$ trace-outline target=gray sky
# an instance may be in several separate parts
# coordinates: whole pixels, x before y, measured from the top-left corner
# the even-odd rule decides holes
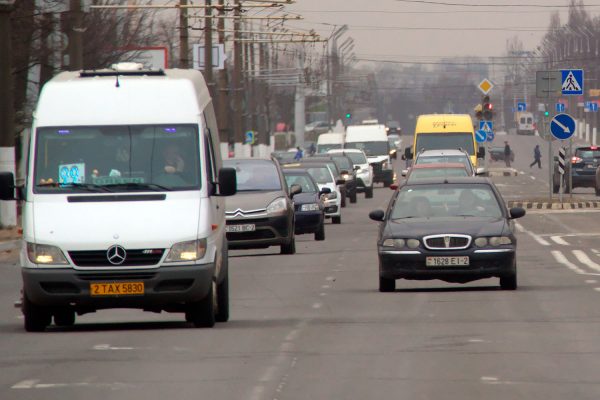
[[[354,51],[358,58],[387,59],[406,61],[435,61],[438,57],[476,55],[485,57],[503,55],[506,47],[506,40],[517,34],[528,50],[537,46],[549,23],[551,13],[557,10],[561,12],[561,21],[566,21],[566,8],[509,7],[508,4],[533,5],[567,5],[569,0],[446,0],[445,2],[468,4],[500,4],[504,7],[473,7],[407,3],[394,0],[297,0],[297,4],[286,6],[287,10],[300,13],[305,17],[304,21],[288,22],[288,26],[313,28],[327,38],[334,25],[349,24],[349,31],[344,35],[353,37],[355,41]],[[400,28],[433,28],[438,30],[401,30]],[[596,15],[600,7],[587,8],[592,15]],[[461,28],[477,29],[484,28],[498,28],[498,30],[461,30]],[[589,0],[587,4],[600,5],[599,1]]]

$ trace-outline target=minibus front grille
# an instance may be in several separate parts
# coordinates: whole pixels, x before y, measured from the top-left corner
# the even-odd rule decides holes
[[[158,264],[162,258],[165,249],[137,249],[133,250],[126,250],[125,260],[119,264],[111,263],[108,258],[107,250],[74,251],[70,251],[69,255],[75,265],[81,267],[120,267],[143,266],[150,266]]]

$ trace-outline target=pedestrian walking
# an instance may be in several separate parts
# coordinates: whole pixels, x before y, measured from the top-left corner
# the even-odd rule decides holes
[[[295,149],[297,149],[296,153],[294,157],[294,160],[297,161],[301,160],[303,157],[303,152],[299,146]]]
[[[508,141],[505,141],[504,154],[504,159],[506,166],[507,167],[511,167],[511,161],[512,151],[508,143]]]
[[[534,149],[534,161],[530,164],[530,168],[537,164],[540,169],[542,168],[541,165],[541,153],[540,146],[538,145],[536,145]]]

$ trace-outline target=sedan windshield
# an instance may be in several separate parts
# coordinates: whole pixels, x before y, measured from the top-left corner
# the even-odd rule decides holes
[[[389,155],[389,144],[387,140],[385,141],[359,142],[350,142],[345,144],[345,148],[352,149],[358,149],[364,151],[367,156],[372,156]]]
[[[471,165],[471,161],[467,156],[463,155],[441,155],[439,156],[431,156],[417,157],[415,161],[415,165],[426,164],[451,163],[460,163],[464,164],[468,171],[472,172]]]
[[[409,185],[402,188],[399,192],[395,201],[391,215],[391,219],[445,217],[483,217],[498,218],[502,217],[501,207],[492,189],[487,184],[444,184],[442,188],[438,185]]]
[[[34,173],[35,191],[41,193],[58,193],[68,191],[84,191],[113,192],[149,190],[153,191],[170,190],[191,190],[200,188],[200,171],[198,133],[197,126],[191,125],[136,125],[134,126],[105,126],[37,128],[36,135],[35,169]]]
[[[236,168],[237,184],[237,192],[254,191],[278,191],[283,190],[278,171],[274,163],[270,161],[260,160],[223,160],[224,167]]]
[[[334,183],[334,179],[332,174],[330,170],[327,166],[316,166],[314,167],[306,167],[306,169],[313,178],[318,184],[323,184]]]
[[[465,150],[468,154],[473,155],[475,154],[474,149],[474,141],[472,133],[464,132],[466,133],[422,133],[417,135],[416,149],[419,151],[423,149],[428,150],[459,149],[459,148]]]
[[[348,158],[344,157],[333,157],[334,161],[338,167],[338,169],[343,170],[350,171],[354,168],[352,163]]]
[[[290,187],[295,184],[302,187],[302,193],[313,193],[318,192],[318,188],[316,186],[314,182],[309,175],[285,174],[286,184]]]

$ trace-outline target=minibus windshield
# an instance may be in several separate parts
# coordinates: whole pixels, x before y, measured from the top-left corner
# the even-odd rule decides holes
[[[36,132],[35,149],[34,191],[38,193],[61,193],[66,191],[105,192],[198,190],[201,184],[200,173],[198,130],[196,125],[127,125],[119,126],[55,127],[38,128]]]
[[[464,132],[466,133],[418,133],[416,140],[416,151],[427,150],[458,149],[462,149],[471,155],[475,155],[474,148],[474,139],[472,133]]]

